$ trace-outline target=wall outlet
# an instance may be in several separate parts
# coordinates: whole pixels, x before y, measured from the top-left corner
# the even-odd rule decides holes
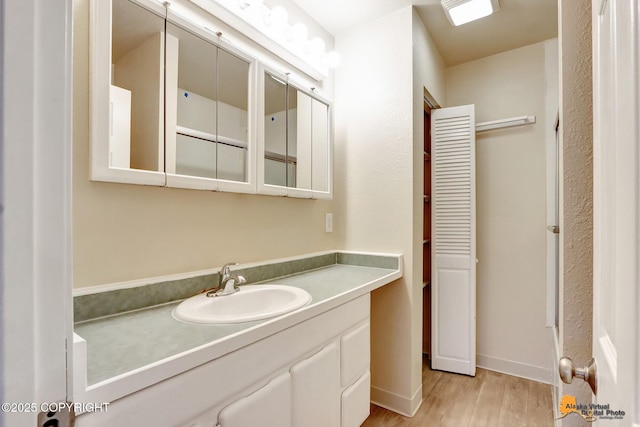
[[[327,233],[331,233],[333,230],[333,214],[331,213],[326,213],[325,220],[325,230]]]

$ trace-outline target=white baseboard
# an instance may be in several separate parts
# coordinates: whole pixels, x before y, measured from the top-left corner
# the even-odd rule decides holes
[[[410,399],[388,391],[372,386],[371,387],[371,402],[376,405],[407,417],[413,417],[422,403],[422,385],[420,385],[414,394]]]
[[[477,354],[476,361],[478,367],[523,378],[540,382],[547,384],[552,384],[552,374],[550,369],[509,360],[497,358],[489,356]]]

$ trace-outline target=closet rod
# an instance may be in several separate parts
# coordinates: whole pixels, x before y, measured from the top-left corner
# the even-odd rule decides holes
[[[517,126],[528,124],[532,124],[536,122],[536,116],[519,116],[516,117],[504,119],[485,122],[479,123],[476,124],[476,132],[480,132],[502,128]]]

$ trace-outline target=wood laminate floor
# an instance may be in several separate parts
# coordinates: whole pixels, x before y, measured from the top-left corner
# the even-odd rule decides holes
[[[414,417],[408,418],[374,405],[371,406],[371,414],[362,427],[426,427],[430,426],[475,427],[553,427],[552,389],[550,385],[478,368],[476,377],[471,377],[431,370],[426,359],[423,363],[423,403]]]

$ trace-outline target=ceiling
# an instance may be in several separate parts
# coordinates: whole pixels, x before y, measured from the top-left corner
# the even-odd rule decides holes
[[[353,29],[373,21],[400,9],[413,4],[431,36],[447,66],[452,66],[520,47],[557,37],[557,0],[499,0],[500,10],[491,16],[457,27],[452,26],[446,17],[438,0],[294,0],[297,4],[314,18],[319,24],[336,37],[346,34]]]

